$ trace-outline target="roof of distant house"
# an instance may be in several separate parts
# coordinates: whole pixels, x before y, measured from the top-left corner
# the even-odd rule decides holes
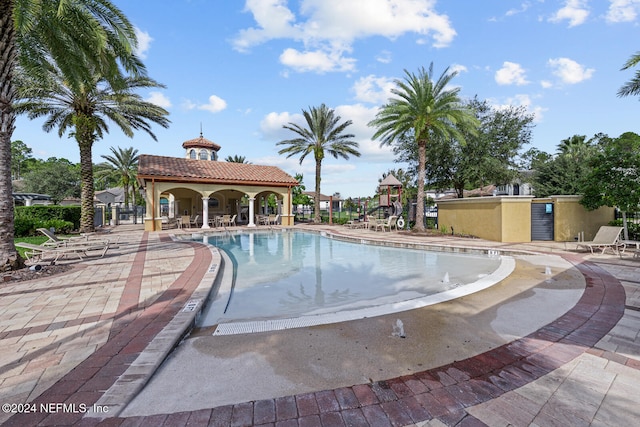
[[[298,181],[276,166],[268,166],[229,162],[208,161],[151,155],[140,155],[138,162],[138,179],[163,181],[186,182],[197,182],[217,184],[254,185],[268,185],[285,187],[298,185]]]
[[[339,197],[332,196],[328,196],[321,193],[320,196],[320,201],[329,201],[330,199],[330,197],[333,197],[333,201],[336,201],[343,200]],[[302,193],[302,194],[306,195],[313,199],[314,197],[315,199],[315,192],[306,191]]]
[[[12,193],[14,200],[22,200],[20,201],[29,200],[51,200],[51,195],[32,193]]]

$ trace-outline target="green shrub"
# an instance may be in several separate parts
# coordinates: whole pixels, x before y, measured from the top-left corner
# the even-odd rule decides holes
[[[15,208],[15,216],[16,220],[21,219],[31,219],[33,222],[53,220],[60,220],[72,223],[72,229],[78,229],[80,225],[81,210],[80,206],[61,206],[55,205],[39,206],[20,206]]]
[[[36,229],[36,221],[31,218],[25,217],[20,217],[16,216],[14,220],[14,235],[17,237],[24,237],[28,236],[33,235]]]
[[[56,233],[67,234],[71,232],[75,229],[79,228],[80,207],[72,206],[26,206],[24,207],[16,207],[15,211],[14,226],[14,235],[17,237],[33,236],[38,235],[37,228],[54,228]]]

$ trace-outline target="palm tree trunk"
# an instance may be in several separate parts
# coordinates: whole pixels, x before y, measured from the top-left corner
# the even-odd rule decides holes
[[[416,217],[415,229],[418,231],[425,231],[424,222],[424,201],[425,199],[424,186],[426,174],[426,141],[420,140],[418,143],[418,163],[417,194]]]
[[[76,141],[78,142],[80,154],[81,178],[81,207],[80,232],[86,233],[95,231],[94,222],[94,206],[93,202],[94,198],[93,173],[92,152],[92,146],[94,138],[92,118],[84,115],[78,115],[76,118]]]
[[[17,53],[15,42],[15,31],[13,17],[13,0],[0,0],[0,270],[20,268],[24,266],[24,262],[17,252],[13,241],[14,237],[14,216],[11,175],[11,139],[15,126],[15,114],[12,107],[15,96],[15,88],[12,83],[12,75]]]
[[[315,179],[315,192],[314,215],[314,223],[321,223],[320,208],[320,197],[321,191],[320,193],[321,173],[321,160],[316,160],[316,164],[315,171],[316,174]]]

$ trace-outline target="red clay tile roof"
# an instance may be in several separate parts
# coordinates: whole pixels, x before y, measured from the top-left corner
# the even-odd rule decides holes
[[[205,183],[251,185],[290,186],[299,185],[296,180],[278,167],[228,162],[189,159],[149,155],[140,155],[138,162],[138,179],[155,179],[159,181],[192,182]]]
[[[201,135],[197,138],[185,141],[181,146],[186,149],[194,147],[195,148],[205,148],[212,149],[216,151],[220,150],[221,146],[220,146],[213,142],[207,139]]]

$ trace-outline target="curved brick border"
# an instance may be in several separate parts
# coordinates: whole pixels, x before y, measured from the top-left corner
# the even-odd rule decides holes
[[[213,256],[207,247],[197,243],[186,243],[194,247],[194,257],[190,264],[168,289],[149,307],[138,308],[140,282],[144,271],[145,252],[147,247],[147,233],[145,232],[142,239],[123,292],[108,341],[51,387],[31,402],[37,405],[55,403],[94,405],[127,369],[160,331],[172,320],[188,300],[209,268]],[[66,425],[96,425],[100,421],[96,419],[83,419],[84,412],[79,410],[75,413],[67,412],[48,414],[40,412],[14,415],[2,425],[8,426]],[[161,236],[161,241],[172,242],[168,236]]]
[[[548,374],[591,348],[617,324],[624,312],[625,290],[617,279],[593,263],[585,262],[577,256],[567,255],[564,257],[576,266],[586,279],[586,289],[577,304],[565,314],[532,334],[479,355],[426,371],[388,380],[337,389],[244,403],[194,411],[143,417],[110,418],[103,421],[71,417],[67,414],[40,419],[13,417],[10,425],[33,425],[41,420],[42,424],[126,426],[150,425],[157,426],[205,425],[216,426],[245,426],[260,425],[285,426],[401,426],[436,418],[448,425],[484,425],[467,413],[465,408],[493,399]],[[172,311],[167,308],[152,319],[146,320],[144,329],[137,326],[138,319],[81,365],[45,393],[38,401],[95,402],[99,396],[98,392],[85,392],[86,386],[101,377],[95,374],[106,369],[112,379],[122,373],[113,366],[129,361],[127,349],[133,342],[148,343],[152,337],[150,330],[158,331],[168,320],[164,312]],[[101,360],[103,367],[93,367],[93,363]],[[61,395],[66,396],[66,400],[55,399]]]

